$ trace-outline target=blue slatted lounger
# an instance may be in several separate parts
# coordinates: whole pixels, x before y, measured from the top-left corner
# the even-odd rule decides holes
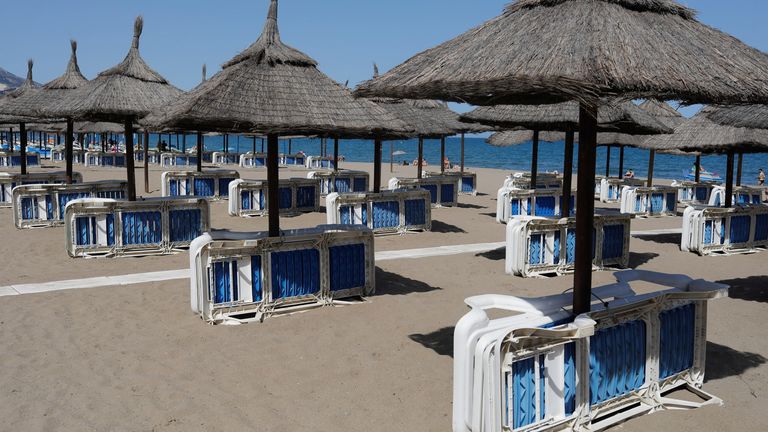
[[[313,179],[293,178],[279,180],[280,215],[297,215],[303,213],[320,212],[320,179]],[[229,184],[229,194],[230,198],[228,208],[229,215],[237,217],[251,217],[268,215],[268,183],[264,180],[236,180]]]
[[[70,201],[65,207],[66,246],[68,254],[72,257],[110,257],[130,255],[134,256],[170,254],[188,247],[193,239],[210,230],[209,204],[205,199],[173,198],[153,198],[136,201],[125,201],[91,198]]]
[[[219,152],[213,152],[211,156],[212,158],[212,163],[216,165],[222,165],[239,164],[241,155],[237,153]]]
[[[0,172],[0,207],[13,207],[12,189],[17,186],[31,184],[42,184],[57,183],[61,184],[66,182],[66,173],[61,171],[32,173],[24,175],[14,173]],[[73,172],[73,183],[82,183],[83,178],[81,174],[77,172]]]
[[[637,187],[625,186],[621,198],[621,213],[641,217],[677,216],[678,193],[679,189],[674,186]]]
[[[15,167],[20,166],[22,161],[20,152],[0,152],[0,167]],[[40,166],[39,154],[35,153],[30,153],[28,152],[26,156],[27,162],[27,166]]]
[[[683,231],[681,243],[681,250],[694,252],[704,256],[717,254],[722,255],[746,253],[752,253],[768,248],[768,206],[761,204],[730,208],[710,208],[698,209],[690,207],[685,210],[683,217]]]
[[[312,171],[307,174],[308,179],[320,179],[320,192],[323,197],[330,193],[367,192],[369,189],[369,175],[366,171],[343,170],[334,171],[332,170],[326,170],[322,171]]]
[[[56,148],[51,150],[51,162],[66,162],[66,153],[63,146],[60,148]],[[73,164],[85,164],[85,151],[78,149],[73,149]]]
[[[443,207],[453,207],[458,205],[459,177],[453,176],[434,176],[432,177],[419,179],[415,178],[393,178],[389,180],[388,186],[390,190],[420,188],[429,191],[431,196],[431,206],[436,208]]]
[[[148,164],[160,164],[160,155],[157,151],[151,150],[147,152],[148,158]],[[145,154],[143,150],[137,150],[134,154],[134,160],[137,162],[142,162],[143,164]]]
[[[524,172],[520,173],[515,173],[507,176],[501,188],[512,188],[528,190],[530,189],[534,189],[531,185],[531,174],[528,172]],[[537,173],[537,184],[535,189],[562,189],[563,180],[561,176],[557,173],[540,172],[542,173]]]
[[[87,198],[95,198],[124,199],[127,194],[128,182],[118,181],[99,181],[101,182],[79,183],[70,185],[62,184],[44,184],[16,186],[13,190],[14,216],[14,223],[17,228],[53,227],[64,224],[64,210],[67,203],[76,199]]]
[[[684,205],[708,205],[712,192],[717,185],[716,183],[710,182],[702,182],[698,183],[687,181],[675,181],[671,185],[678,188],[678,203]]]
[[[332,169],[336,168],[333,163],[334,158],[329,156],[305,156],[305,167],[308,169]]]
[[[511,219],[523,216],[534,216],[558,218],[561,217],[561,209],[563,205],[562,193],[560,189],[539,189],[533,190],[523,189],[519,189],[512,187],[502,187],[497,193],[497,211],[496,218],[498,223],[507,223]],[[575,193],[570,196],[570,216],[576,215],[576,200]]]
[[[162,173],[161,184],[162,182],[161,191],[163,196],[170,197],[198,197],[217,200],[220,199],[227,199],[229,195],[229,183],[240,178],[239,172],[235,170],[207,170],[202,172],[192,171],[170,171]]]
[[[732,201],[733,205],[751,205],[760,204],[764,202],[763,189],[743,186],[734,186],[733,189]],[[721,207],[725,205],[725,187],[721,186],[715,186],[712,190],[709,202],[709,206],[714,207]]]
[[[349,226],[367,226],[376,234],[399,233],[414,231],[431,231],[431,197],[428,191],[421,189],[401,189],[399,190],[386,190],[379,193],[368,192],[364,193],[331,193],[326,198],[326,207],[327,223],[332,224],[339,224]]]
[[[86,166],[113,167],[125,167],[126,163],[126,157],[124,153],[86,152],[84,157]]]
[[[278,239],[270,239],[265,232],[249,233],[216,232],[202,236],[194,241],[190,249],[190,266],[193,277],[191,285],[191,309],[206,321],[213,323],[237,323],[260,320],[267,316],[288,313],[303,309],[319,307],[353,297],[363,297],[373,294],[375,287],[375,271],[373,233],[365,227],[320,226],[316,228],[284,231]]]
[[[195,154],[178,153],[172,152],[162,153],[160,156],[160,162],[161,166],[166,167],[186,166],[189,167],[197,165],[197,155]],[[206,153],[204,153],[204,157],[203,162],[206,162],[206,157]],[[207,157],[210,158],[211,157],[211,153],[207,153]],[[207,162],[210,163],[210,159]]]
[[[424,174],[425,178],[445,176],[456,177],[458,178],[458,193],[464,195],[477,195],[477,176],[475,173],[466,171],[462,172],[458,171],[447,171],[443,173],[437,172],[425,172]]]
[[[305,167],[307,162],[306,156],[300,153],[298,154],[278,154],[278,163],[282,166]]]
[[[603,301],[592,304],[592,312],[574,317],[569,310],[572,300],[571,293],[539,298],[522,298],[499,295],[483,295],[465,299],[472,311],[459,320],[454,331],[453,430],[459,432],[498,432],[506,430],[544,431],[573,429],[602,430],[633,417],[669,408],[690,409],[723,403],[720,399],[703,391],[706,350],[707,300],[726,297],[728,286],[677,275],[631,270],[616,274],[617,283],[592,289],[595,296]],[[630,284],[635,281],[659,285],[664,290],[638,295],[633,292]],[[688,391],[702,401],[676,399],[669,394],[676,391]],[[491,319],[486,310],[509,311],[507,315]]]
[[[602,203],[619,203],[622,199],[622,194],[625,187],[641,187],[645,185],[646,181],[639,179],[628,179],[606,178],[601,178],[601,182],[599,198]]]
[[[553,219],[537,217],[521,217],[507,223],[506,252],[505,270],[509,274],[525,277],[535,277],[545,275],[562,275],[572,271],[575,263],[575,218]],[[600,270],[611,267],[627,268],[629,261],[630,229],[631,217],[627,215],[596,215],[594,219],[593,270]]]
[[[266,161],[267,153],[254,153],[251,152],[240,155],[239,166],[245,168],[261,168],[266,167]]]

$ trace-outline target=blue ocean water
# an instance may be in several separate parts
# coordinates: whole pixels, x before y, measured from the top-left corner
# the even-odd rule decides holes
[[[531,142],[511,147],[500,148],[487,145],[484,138],[468,137],[465,141],[465,166],[511,170],[529,170],[531,157]],[[695,160],[695,156],[685,156],[657,154],[655,159],[654,178],[681,179],[692,166]],[[563,171],[564,142],[539,144],[539,171]],[[347,160],[357,162],[373,162],[373,142],[364,140],[339,140],[339,153]],[[410,162],[417,158],[418,140],[385,141],[383,145],[383,161],[389,162],[390,150],[406,153],[394,157],[395,163]],[[649,151],[626,147],[624,161],[624,169],[634,169],[636,176],[643,178],[647,177]],[[744,155],[743,168],[743,184],[756,184],[758,169],[768,167],[768,154]],[[321,139],[300,138],[291,140],[291,152],[302,151],[309,155],[320,155]],[[726,156],[714,155],[702,157],[702,166],[707,170],[725,176]],[[234,135],[229,135],[229,152],[245,152],[252,151],[254,144],[253,138]],[[426,140],[424,144],[424,157],[431,166],[439,166],[440,154],[440,140]],[[458,164],[460,159],[460,140],[457,136],[446,139],[446,155],[453,164]],[[223,151],[223,136],[205,136],[204,141],[206,150]],[[596,174],[605,175],[606,148],[598,148]],[[175,135],[168,139],[168,135],[150,135],[150,147],[155,147],[160,138],[177,148],[177,139]],[[618,176],[619,150],[615,147],[611,152],[611,175]],[[196,144],[196,135],[187,135],[186,148],[190,148]],[[280,152],[288,152],[288,140],[280,140]],[[327,154],[333,154],[333,141],[327,140]],[[262,139],[256,138],[256,151],[262,151]],[[574,158],[574,173],[578,165],[577,149]],[[178,148],[182,147],[183,138],[178,137]]]

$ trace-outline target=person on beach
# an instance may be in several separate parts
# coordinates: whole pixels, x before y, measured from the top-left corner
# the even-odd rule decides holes
[[[428,163],[426,159],[422,159],[421,162],[421,166],[423,167],[428,165]],[[418,159],[414,159],[413,162],[413,166],[418,166]]]
[[[624,176],[626,180],[627,179],[634,179],[635,177],[634,171],[632,169],[628,169]]]
[[[447,156],[443,158],[443,166],[445,170],[450,170],[452,167],[452,165],[450,161],[447,157]]]
[[[761,167],[759,170],[759,172],[757,178],[759,187],[760,186],[764,186],[766,178],[766,176],[764,171]]]

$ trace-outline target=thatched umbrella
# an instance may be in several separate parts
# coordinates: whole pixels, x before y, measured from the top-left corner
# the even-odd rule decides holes
[[[47,114],[56,117],[64,117],[82,120],[116,122],[124,124],[128,194],[129,200],[136,200],[133,141],[134,123],[152,111],[179,96],[182,92],[149,67],[142,58],[139,51],[139,42],[143,27],[143,19],[140,15],[135,21],[132,45],[125,59],[119,64],[102,72],[87,84],[67,94],[44,109]]]
[[[652,150],[663,151],[672,151],[695,152],[714,154],[727,154],[726,180],[726,191],[725,206],[729,208],[732,204],[733,172],[734,154],[759,153],[768,151],[768,130],[720,125],[709,119],[719,109],[716,107],[705,107],[693,117],[680,124],[675,130],[673,134],[659,135],[645,141],[642,146]]]
[[[38,87],[33,79],[33,60],[29,58],[27,75],[26,79],[22,85],[15,89],[5,94],[0,100],[0,113],[11,117],[6,117],[6,121],[19,124],[20,144],[20,170],[21,174],[27,174],[27,160],[26,156],[27,136],[26,124],[28,120],[23,113],[17,112],[11,107],[16,100],[24,98],[39,91]],[[12,121],[15,116],[18,121]]]
[[[17,99],[9,108],[18,114],[31,116],[51,118],[67,117],[66,126],[65,144],[67,181],[71,184],[73,171],[72,160],[72,147],[74,132],[73,118],[66,116],[51,116],[49,107],[75,90],[84,86],[88,82],[79,69],[77,58],[77,41],[70,40],[71,54],[65,72],[61,76],[47,83],[38,91]]]
[[[578,129],[579,107],[578,102],[565,102],[565,103],[542,105],[503,105],[478,108],[462,116],[460,120],[477,122],[507,129],[523,127],[532,130],[530,142],[532,142],[531,175],[531,184],[536,185],[538,166],[538,150],[540,138],[540,131],[558,131],[565,132],[565,148],[563,193],[566,197],[571,194],[573,158],[574,131]],[[630,134],[647,134],[671,132],[670,128],[630,101],[606,101],[605,105],[601,106],[598,112],[598,132],[620,132]],[[570,203],[566,199],[562,214],[570,214]],[[610,147],[608,147],[608,161],[610,161]],[[607,171],[611,166],[607,165]]]
[[[503,14],[447,42],[415,56],[372,82],[363,83],[358,90],[359,95],[450,100],[483,105],[530,103],[535,104],[580,100],[580,131],[578,191],[579,211],[577,218],[574,313],[590,311],[592,271],[591,255],[594,206],[592,195],[596,157],[597,111],[601,97],[620,96],[630,99],[674,99],[689,103],[768,103],[768,56],[728,35],[698,22],[693,11],[671,0],[520,0],[506,8]]]
[[[706,113],[707,117],[716,123],[728,126],[761,129],[768,129],[768,105],[756,104],[748,105],[716,106]]]
[[[179,98],[158,114],[158,125],[174,129],[239,133],[259,133],[267,136],[267,162],[269,233],[271,237],[279,236],[278,163],[278,139],[280,135],[317,135],[323,137],[376,138],[374,184],[380,186],[381,170],[381,139],[392,133],[408,132],[408,128],[386,111],[368,101],[355,98],[347,88],[335,82],[318,70],[316,62],[305,54],[283,43],[280,38],[277,19],[278,5],[277,0],[272,0],[262,34],[255,43],[223,65],[222,70],[192,91]]]

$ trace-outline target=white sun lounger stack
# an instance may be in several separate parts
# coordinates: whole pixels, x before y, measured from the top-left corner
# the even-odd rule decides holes
[[[708,205],[713,189],[718,185],[710,182],[701,182],[699,183],[687,181],[674,181],[671,185],[678,188],[678,203],[685,205]]]
[[[700,255],[752,253],[760,249],[768,248],[768,206],[762,205],[750,205],[730,208],[709,208],[697,209],[690,207],[685,210],[683,218],[683,231],[681,243],[681,250],[695,252]]]
[[[239,164],[241,155],[237,153],[221,152],[213,152],[211,158],[212,156],[212,163],[216,165],[224,165]]]
[[[62,147],[60,148],[56,148],[51,150],[51,161],[56,162],[66,162],[66,150]],[[85,164],[85,155],[86,151],[78,149],[73,149],[73,164]]]
[[[477,195],[477,177],[476,173],[465,171],[463,173],[459,171],[447,171],[443,173],[435,172],[424,172],[425,177],[448,176],[453,176],[458,177],[459,181],[458,186],[458,193],[464,195]]]
[[[259,168],[266,167],[266,161],[267,153],[256,153],[248,152],[240,155],[239,164],[240,167],[249,168]]]
[[[167,153],[162,153],[160,156],[160,165],[163,167],[190,166],[197,166],[197,155],[195,154],[181,153],[169,152]]]
[[[320,193],[324,196],[334,192],[340,193],[357,192],[367,192],[369,189],[369,175],[366,171],[343,170],[335,171],[329,170],[325,171],[312,171],[307,174],[308,179],[320,179]]]
[[[524,298],[501,295],[483,295],[469,298],[464,301],[472,309],[457,322],[454,334],[453,411],[453,432],[553,431],[567,430],[588,431],[602,430],[631,418],[667,409],[689,409],[722,404],[720,399],[703,391],[706,356],[707,300],[727,297],[728,286],[677,275],[669,275],[644,271],[630,270],[615,274],[617,283],[592,289],[595,298],[591,312],[574,317],[570,310],[572,293],[537,298]],[[636,282],[659,285],[667,289],[637,296],[629,283]],[[508,315],[490,319],[489,310],[508,311]],[[669,393],[685,391],[693,395],[679,400]]]
[[[621,213],[641,217],[676,216],[678,200],[677,196],[678,192],[678,188],[673,186],[633,187],[626,185],[621,195],[621,204],[620,209]]]
[[[15,167],[21,165],[21,156],[20,152],[8,152],[0,151],[0,167]],[[26,157],[27,161],[27,166],[40,166],[40,161],[39,154],[35,153],[27,153]]]
[[[421,189],[401,189],[397,190],[385,190],[379,193],[368,192],[362,193],[331,193],[326,198],[326,212],[328,224],[353,225],[362,225],[366,226],[378,234],[383,233],[403,233],[411,231],[431,231],[431,197],[428,191]]]
[[[320,212],[320,179],[291,178],[279,180],[279,201],[280,215],[295,215],[300,213],[315,212]],[[266,216],[268,212],[268,182],[264,180],[235,180],[229,184],[230,201],[228,207],[229,216],[243,217]]]
[[[209,204],[205,199],[193,198],[152,198],[136,201],[128,201],[93,198],[85,198],[69,202],[65,208],[66,248],[70,257],[126,256],[159,255],[172,253],[188,247],[195,238],[210,230]]]
[[[645,181],[638,179],[626,179],[606,178],[602,178],[601,182],[599,198],[602,203],[616,203],[621,202],[622,198],[623,188],[628,186],[633,187],[641,187],[645,185]]]
[[[742,186],[733,186],[733,199],[732,203],[735,205],[756,204],[761,204],[763,201],[763,190],[759,188],[755,188]],[[710,194],[709,206],[714,207],[722,207],[725,203],[725,186],[715,186]]]
[[[13,206],[12,191],[16,186],[30,184],[45,184],[56,183],[61,184],[66,183],[66,173],[62,171],[56,171],[52,172],[47,172],[31,173],[24,175],[17,173],[0,172],[0,207],[9,207]],[[82,175],[77,172],[73,172],[73,183],[82,183],[83,179]]]
[[[537,176],[536,189],[562,189],[563,180],[558,173],[538,173]],[[533,189],[531,186],[531,174],[526,172],[522,173],[517,173],[507,176],[502,187],[506,188],[529,189]]]
[[[340,299],[370,296],[375,290],[374,234],[365,227],[321,226],[315,228],[283,231],[279,238],[269,238],[266,233],[238,233],[216,232],[203,235],[194,241],[190,249],[191,288],[191,309],[208,323],[235,324],[252,321],[259,321],[268,316],[295,312],[305,309],[347,303]]]
[[[298,153],[300,154],[280,154],[278,157],[279,164],[283,166],[292,167],[300,167],[305,166],[307,162],[307,158],[304,154]],[[332,168],[332,163],[333,158],[330,158],[331,164],[327,164],[323,167],[328,167]]]
[[[333,162],[335,158],[328,156],[306,156],[305,161],[305,167],[308,169],[335,169]]]
[[[124,153],[86,152],[85,155],[85,165],[88,166],[117,167],[126,167],[126,157]]]
[[[148,161],[149,164],[160,164],[160,153],[154,150],[147,151]],[[134,154],[134,161],[144,163],[144,150],[136,150]]]
[[[532,190],[509,187],[500,189],[497,194],[497,214],[496,218],[499,223],[506,223],[512,218],[523,216],[561,217],[562,195],[562,191],[558,189],[540,189]],[[570,203],[571,215],[574,215],[576,211],[576,199],[575,193],[570,196]]]
[[[162,196],[171,197],[200,197],[214,199],[226,199],[229,195],[229,183],[240,178],[239,172],[235,170],[207,170],[202,172],[192,171],[172,171],[164,172],[161,177],[162,184],[161,189]]]
[[[458,205],[459,178],[455,176],[436,176],[432,177],[419,179],[417,178],[390,178],[388,185],[389,190],[420,188],[429,191],[431,198],[431,205],[434,207],[454,207]]]
[[[535,217],[522,217],[509,220],[506,231],[506,253],[505,270],[509,274],[525,277],[534,277],[546,275],[562,275],[572,271],[575,263],[575,218],[553,219]],[[631,219],[630,215],[595,215],[594,224],[593,269],[600,270],[611,267],[626,268],[629,264],[630,228]]]
[[[101,181],[95,182],[73,184],[69,185],[63,184],[44,184],[22,185],[13,188],[14,218],[15,227],[20,228],[49,227],[64,224],[64,210],[67,203],[72,200],[84,198],[97,198],[124,199],[127,194],[128,184],[123,181]]]

